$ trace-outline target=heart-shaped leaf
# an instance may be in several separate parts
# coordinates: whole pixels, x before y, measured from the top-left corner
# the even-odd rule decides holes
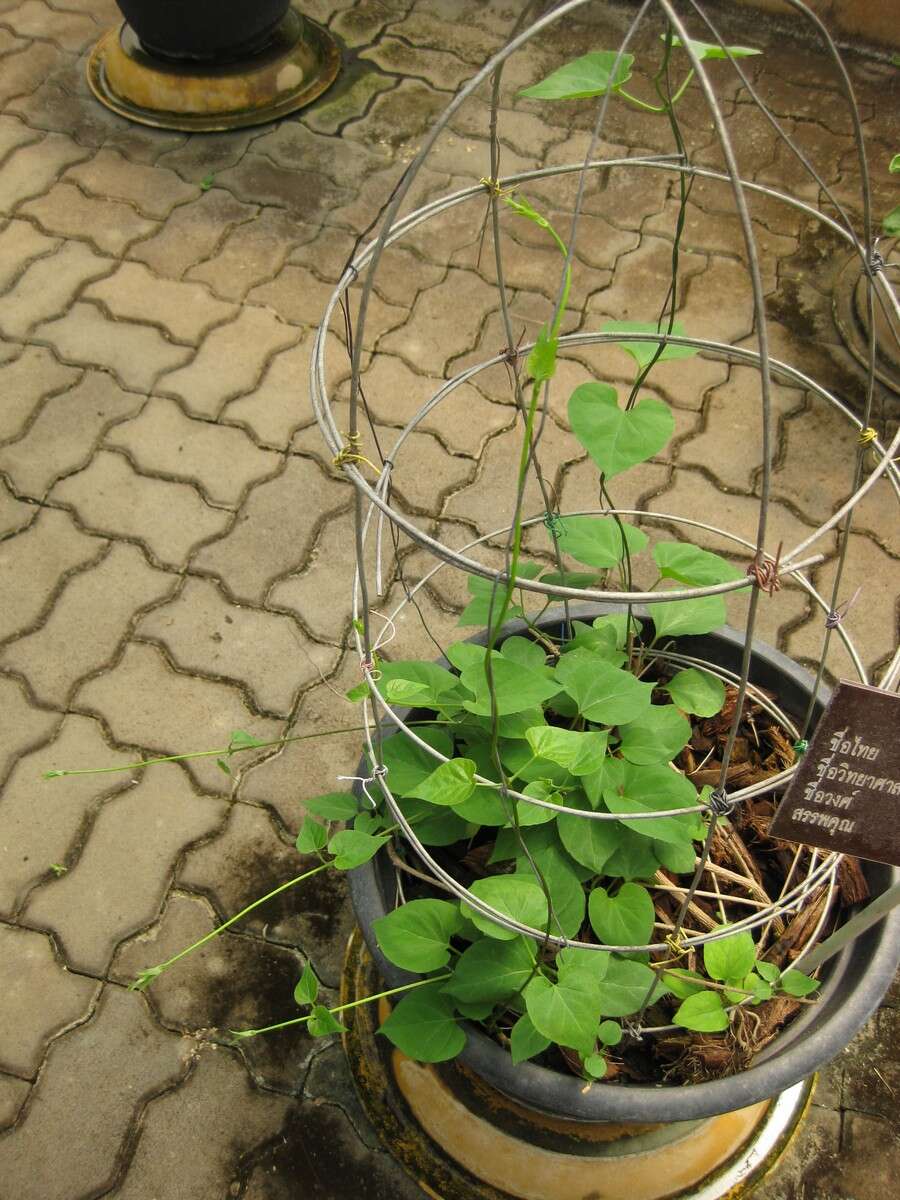
[[[725,699],[725,685],[719,678],[706,671],[695,668],[689,668],[678,672],[664,687],[674,702],[681,710],[703,717],[713,716],[721,710]]]
[[[543,891],[534,878],[523,875],[498,875],[479,879],[473,882],[470,889],[471,893],[506,916],[537,929],[546,928],[548,915],[547,901]],[[466,916],[487,936],[498,940],[507,941],[518,936],[515,932],[499,925],[475,909],[466,906],[464,910]]]
[[[702,991],[688,997],[679,1007],[672,1019],[674,1024],[697,1032],[721,1032],[728,1028],[729,1020],[719,995],[710,991]]]
[[[436,805],[451,807],[467,799],[474,790],[475,763],[471,759],[461,758],[453,758],[441,764],[411,791],[411,795]]]
[[[651,705],[640,718],[619,727],[621,755],[628,761],[637,764],[668,763],[684,748],[691,736],[691,725],[675,705]]]
[[[407,1056],[418,1062],[441,1062],[455,1057],[464,1048],[466,1037],[455,1016],[453,1001],[436,986],[429,986],[411,992],[403,997],[386,1020],[381,1024],[379,1032],[385,1036]]]
[[[639,682],[630,672],[613,666],[588,651],[580,649],[563,656],[557,667],[557,676],[564,690],[576,703],[580,712],[587,720],[601,724],[612,725],[635,720],[650,707],[653,685]]]
[[[672,46],[677,47],[689,46],[700,60],[728,59],[728,55],[723,47],[689,38],[685,44],[677,35],[672,37]],[[736,45],[726,47],[732,58],[746,57],[761,54],[762,50]],[[665,34],[660,34],[661,39],[665,41]]]
[[[620,408],[616,390],[604,383],[588,383],[579,386],[571,395],[568,406],[569,420],[575,436],[608,479],[634,466],[649,459],[664,447],[674,432],[674,418],[668,406],[657,398],[645,397],[627,411]]]
[[[629,341],[624,339],[614,343],[635,359],[640,369],[644,369],[653,359],[657,352],[659,343],[655,341]],[[606,323],[601,330],[606,333],[645,333],[664,337],[668,331],[659,327],[653,323],[620,321]],[[671,344],[666,344],[656,361],[662,361],[687,358],[696,355],[698,351],[694,347]],[[676,322],[672,325],[671,334],[680,338],[686,334],[680,323]]]
[[[537,1031],[558,1044],[588,1053],[594,1049],[599,1013],[599,1007],[595,989],[587,976],[578,974],[571,977],[566,984],[553,984],[542,975],[537,975],[526,987],[524,995],[528,1015]]]
[[[627,53],[619,54],[614,51],[595,51],[580,57],[566,64],[538,83],[520,91],[519,95],[530,99],[563,100],[595,97],[624,84],[630,77],[634,56]]]
[[[560,549],[582,563],[603,569],[613,567],[623,559],[626,547],[630,556],[637,554],[646,546],[648,539],[644,533],[635,527],[624,522],[620,525],[613,517],[573,516],[564,518],[557,538]]]
[[[462,923],[458,905],[449,901],[429,899],[418,899],[409,901],[386,915],[374,921],[373,926],[379,947],[390,961],[406,970],[418,972],[428,972],[445,966],[450,957],[449,945],[451,937],[461,929]]]
[[[590,922],[593,929],[602,942],[608,945],[639,946],[651,941],[655,917],[653,901],[647,889],[636,883],[628,882],[622,885],[616,894],[612,895],[603,887],[595,887],[590,894],[588,908]]]
[[[721,556],[684,542],[672,542],[660,541],[653,547],[653,555],[659,567],[662,578],[670,578],[691,586],[704,586],[740,579],[743,573]]]
[[[708,942],[703,947],[704,966],[709,976],[714,980],[736,982],[742,980],[754,967],[756,955],[754,942],[751,933],[747,931],[741,931],[717,940]]]
[[[647,608],[653,623],[657,639],[665,637],[676,637],[688,634],[699,634],[708,633],[724,624],[727,616],[726,604],[722,595],[716,594],[693,599],[648,604]]]
[[[517,1020],[510,1033],[510,1051],[513,1063],[517,1064],[534,1057],[543,1051],[551,1044],[550,1039],[539,1033],[535,1028],[529,1016],[526,1012]]]

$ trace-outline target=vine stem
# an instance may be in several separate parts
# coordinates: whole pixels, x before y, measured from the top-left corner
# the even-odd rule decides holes
[[[445,981],[452,977],[453,972],[446,972],[442,975],[425,978],[352,1001],[327,1010],[332,1016],[368,1003],[430,984]],[[229,1031],[235,1038],[247,1038],[306,1023],[315,1015],[311,1013],[306,1015],[256,1029],[237,1031]]]

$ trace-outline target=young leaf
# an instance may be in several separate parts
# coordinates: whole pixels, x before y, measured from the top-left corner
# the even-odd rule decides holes
[[[347,690],[345,693],[346,699],[352,703],[360,702],[370,697],[371,693],[368,682],[364,681]]]
[[[885,235],[890,236],[895,236],[900,235],[900,205],[893,208],[882,220],[882,229]]]
[[[346,1027],[338,1021],[332,1013],[324,1006],[317,1005],[313,1008],[311,1017],[307,1024],[307,1030],[312,1037],[319,1037],[346,1031]]]
[[[736,580],[742,577],[742,573],[721,556],[684,542],[666,542],[660,541],[653,547],[653,555],[663,578],[670,578],[689,586],[704,586]]]
[[[534,754],[539,758],[546,759],[563,767],[576,777],[591,774],[602,768],[606,754],[609,733],[604,731],[580,732],[547,725],[542,725],[527,731],[526,738]]]
[[[615,725],[636,720],[650,707],[653,684],[639,682],[629,671],[614,667],[589,652],[578,650],[563,656],[557,667],[557,677],[564,691],[575,701],[582,716],[590,721],[606,725]]]
[[[630,77],[634,56],[627,53],[619,54],[614,51],[596,51],[580,57],[558,69],[540,82],[520,91],[519,95],[530,99],[563,100],[589,98],[601,95],[626,83]]]
[[[411,1059],[421,1062],[442,1062],[454,1057],[464,1048],[466,1037],[455,1016],[453,1001],[437,986],[429,986],[406,993],[378,1030]]]
[[[537,1030],[555,1043],[588,1053],[592,1051],[595,1043],[599,1009],[595,990],[586,976],[580,974],[570,977],[565,984],[553,984],[542,975],[535,976],[525,989],[524,994],[527,1012]]]
[[[668,763],[681,751],[691,738],[691,725],[675,705],[651,705],[639,719],[619,726],[620,752],[627,761],[636,764]]]
[[[574,516],[566,518],[557,539],[560,549],[582,563],[602,569],[613,567],[623,559],[627,547],[630,556],[638,555],[645,547],[649,538],[640,530],[624,521],[620,527],[613,517]]]
[[[322,850],[328,842],[328,831],[326,827],[310,817],[305,817],[294,845],[300,854],[313,854]]]
[[[265,745],[265,742],[257,739],[248,733],[242,730],[235,730],[231,732],[229,740],[229,749],[246,749],[258,747]]]
[[[688,997],[682,1002],[672,1019],[675,1025],[697,1032],[720,1032],[728,1028],[729,1020],[728,1015],[724,1009],[720,996],[715,992],[705,990]]]
[[[556,370],[556,359],[558,343],[558,339],[552,336],[548,327],[544,325],[539,332],[535,345],[528,357],[526,365],[526,370],[536,384],[544,382],[552,378]]]
[[[410,794],[418,784],[433,772],[439,760],[404,736],[397,734],[384,738],[382,746],[383,763],[388,769],[390,786],[394,794],[402,797]],[[429,746],[448,757],[452,752],[452,740],[444,728],[426,727],[418,731],[419,737]]]
[[[491,655],[492,682],[495,710],[500,715],[507,715],[535,707],[558,692],[560,686],[543,670],[535,671],[494,651]],[[488,716],[492,713],[491,689],[482,652],[481,660],[467,665],[461,673],[461,684],[474,695],[474,700],[466,700],[462,706],[476,715]]]
[[[652,361],[658,350],[658,343],[654,341],[634,341],[622,340],[614,343],[632,356],[642,371]],[[601,332],[628,333],[642,333],[666,336],[666,328],[661,329],[654,323],[646,323],[623,321],[605,323]],[[697,349],[691,346],[666,344],[656,362],[692,357],[698,353]],[[685,332],[680,323],[674,322],[671,332],[674,336],[683,337]]]
[[[333,866],[339,870],[351,870],[370,860],[389,839],[385,836],[378,837],[358,831],[349,829],[336,833],[328,844],[328,850],[334,857]]]
[[[891,174],[900,172],[900,154],[895,154],[891,159],[889,165],[889,171]]]
[[[605,1058],[602,1054],[595,1053],[589,1055],[583,1059],[583,1066],[586,1074],[593,1079],[598,1080],[604,1077],[607,1072],[607,1062]]]
[[[655,916],[653,901],[647,889],[633,882],[625,882],[614,896],[610,895],[604,887],[595,887],[590,894],[588,904],[589,919],[592,928],[601,942],[611,945],[643,945],[651,940]]]
[[[420,706],[429,703],[439,706],[458,690],[458,678],[451,672],[435,663],[412,661],[385,662],[380,664],[381,676],[379,688],[391,702],[416,704]]]
[[[803,997],[816,990],[820,985],[819,981],[811,978],[798,970],[788,969],[781,975],[778,986],[780,990],[793,997]]]
[[[474,779],[475,764],[472,760],[464,758],[453,758],[441,764],[408,793],[431,804],[451,807],[469,798],[476,787]]]
[[[452,979],[445,986],[446,991],[463,1003],[506,1000],[522,987],[532,973],[533,961],[530,945],[522,936],[506,943],[485,937],[468,947],[458,959]]]
[[[328,820],[344,821],[353,819],[359,811],[359,803],[355,796],[346,792],[324,794],[305,801],[303,805],[307,812]]]
[[[223,773],[230,777],[231,777],[232,773],[228,763],[222,757],[215,759],[216,764]]]
[[[423,973],[438,969],[446,965],[450,957],[449,943],[452,936],[462,928],[462,922],[458,905],[449,901],[430,899],[415,899],[407,902],[385,916],[375,920],[373,926],[378,944],[385,956],[394,964],[406,970]]]
[[[664,447],[674,432],[674,418],[668,406],[657,398],[645,397],[629,410],[620,409],[615,389],[604,383],[581,384],[571,395],[568,406],[569,422],[576,437],[600,469],[610,478],[652,457]]]
[[[304,967],[302,974],[294,989],[294,1001],[301,1006],[313,1005],[317,999],[319,983],[311,966],[308,962]]]
[[[717,44],[710,44],[689,38],[687,43],[695,53],[700,60],[727,59],[728,55],[722,47]],[[726,47],[732,58],[739,58],[761,54],[762,50],[736,45]],[[676,35],[672,37],[672,46],[677,47],[682,47],[686,44]],[[661,34],[661,39],[665,41],[665,34]]]
[[[704,634],[718,628],[725,623],[727,615],[725,601],[722,595],[715,594],[693,599],[649,604],[647,607],[654,626],[657,639],[665,637],[675,637],[690,634]]]
[[[710,717],[721,711],[725,698],[725,685],[720,679],[707,671],[695,668],[689,668],[680,671],[664,686],[676,706],[684,711],[702,717]]]
[[[617,1045],[621,1042],[623,1034],[622,1028],[616,1021],[610,1020],[605,1020],[600,1023],[597,1033],[598,1039],[604,1046],[613,1046]]]
[[[756,973],[766,981],[770,983],[776,983],[782,973],[776,964],[764,960],[760,960],[755,963],[754,969]]]
[[[475,880],[469,889],[474,896],[495,908],[504,915],[538,929],[546,928],[548,916],[547,900],[541,888],[533,878],[523,875],[497,875]],[[463,912],[486,936],[506,942],[518,936],[515,932],[497,924],[474,908],[466,908]]]
[[[551,1043],[550,1039],[539,1033],[535,1028],[526,1011],[516,1022],[511,1031],[510,1038],[510,1050],[513,1063],[517,1064],[532,1058],[547,1048]]]
[[[741,931],[717,940],[705,943],[703,949],[704,966],[711,979],[722,982],[727,981],[736,984],[740,981],[755,967],[755,946],[751,933],[747,931]]]
[[[628,1016],[639,1009],[656,983],[656,976],[650,968],[642,963],[611,954],[607,975],[598,986],[600,1012],[606,1017],[619,1017]]]
[[[430,701],[429,690],[425,684],[399,678],[388,680],[382,689],[382,694],[389,703],[402,705],[407,707],[424,706]]]

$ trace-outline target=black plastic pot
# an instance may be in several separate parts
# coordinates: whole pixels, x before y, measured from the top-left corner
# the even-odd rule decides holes
[[[289,8],[291,0],[115,0],[146,52],[166,59],[228,62],[251,55],[265,45]]]
[[[890,985],[900,960],[900,910],[896,909],[831,960],[817,1003],[806,1008],[758,1057],[748,1070],[727,1078],[674,1088],[596,1083],[585,1092],[583,1081],[528,1062],[514,1066],[509,1055],[476,1027],[466,1024],[467,1044],[458,1058],[500,1092],[528,1107],[569,1120],[649,1123],[712,1117],[773,1097],[813,1073],[840,1052],[850,1041],[878,1005]],[[349,875],[352,903],[365,941],[388,985],[397,986],[417,978],[383,958],[374,936],[373,922],[393,908],[393,868],[384,853]],[[754,641],[750,681],[774,693],[782,709],[795,716],[804,710],[812,691],[813,679],[781,653]],[[679,639],[678,650],[738,673],[745,636],[726,626],[710,634]],[[862,864],[873,895],[882,892],[900,877],[900,873],[880,863]],[[573,616],[589,620],[610,610],[581,604],[572,609]],[[559,624],[558,614],[548,613],[540,623],[545,629]],[[522,622],[511,622],[506,631],[509,635],[523,631]]]

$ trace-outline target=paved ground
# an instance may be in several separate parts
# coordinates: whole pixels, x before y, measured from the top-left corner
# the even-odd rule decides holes
[[[340,1047],[289,1033],[229,1048],[224,1030],[288,1017],[301,952],[334,989],[351,920],[340,883],[329,880],[275,903],[139,996],[123,984],[299,869],[292,843],[306,795],[331,789],[356,760],[357,735],[324,738],[249,759],[232,784],[211,760],[45,783],[41,773],[223,745],[235,727],[266,739],[352,724],[342,692],[357,679],[347,653],[350,489],[331,472],[307,403],[306,372],[314,325],[353,242],[384,201],[434,115],[502,37],[517,7],[502,0],[304,0],[305,11],[330,23],[350,55],[340,86],[300,117],[233,135],[187,137],[129,126],[94,104],[83,81],[84,53],[117,15],[111,0],[0,0],[0,704],[0,974],[0,1195],[3,1200],[381,1198],[414,1195],[365,1126],[344,1071]],[[477,265],[480,204],[415,237],[386,260],[374,307],[368,394],[380,427],[399,426],[445,374],[503,346],[488,255]],[[638,470],[617,498],[668,513],[711,514],[752,539],[759,471],[754,382],[748,371],[700,361],[659,371],[656,387],[674,407],[678,431],[670,453]],[[764,1193],[769,1200],[870,1200],[900,1171],[896,1116],[900,999],[897,993],[827,1076],[801,1143]],[[484,376],[441,416],[428,419],[395,479],[405,508],[458,542],[497,524],[499,467],[510,464],[516,437],[502,377]],[[589,194],[572,323],[608,318],[652,319],[660,300],[673,204],[666,177],[653,172],[630,194],[621,175]],[[760,203],[756,210],[776,350],[850,395],[856,387],[852,363],[826,325],[833,245],[797,216]],[[843,423],[805,392],[779,386],[773,544],[808,533],[846,493],[854,442]],[[849,124],[816,56],[778,37],[751,67],[772,104],[842,198],[855,204]],[[682,321],[691,330],[743,344],[751,327],[735,223],[712,188],[698,184],[688,216]],[[860,511],[849,567],[865,591],[848,621],[870,667],[884,661],[894,639],[898,540],[887,494],[878,490]],[[521,103],[504,115],[504,169],[570,161],[584,149],[583,119]],[[896,142],[896,71],[874,58],[852,57],[881,212],[892,205],[885,168]],[[555,256],[525,228],[512,228],[507,271],[516,326],[535,330],[555,286]],[[419,194],[436,195],[486,174],[484,103],[478,100],[441,143]],[[726,88],[744,170],[762,180],[802,183],[742,93]],[[804,661],[814,660],[822,626],[801,592],[788,588],[763,604],[763,633]],[[555,422],[546,434],[564,509],[592,500],[592,473]],[[603,44],[604,29],[553,36],[510,70],[512,83],[532,82],[560,53]],[[615,109],[608,130],[613,147],[664,149],[665,131],[652,120]],[[440,575],[423,604],[438,637],[451,635],[462,591]],[[698,145],[713,143],[705,115],[689,101],[684,120]],[[827,587],[835,546],[829,537],[815,582]],[[563,209],[566,199],[549,185],[528,194]],[[590,357],[564,364],[573,382],[587,377]],[[331,354],[336,384],[347,372],[337,336]],[[428,652],[415,626],[402,630],[407,645]]]

